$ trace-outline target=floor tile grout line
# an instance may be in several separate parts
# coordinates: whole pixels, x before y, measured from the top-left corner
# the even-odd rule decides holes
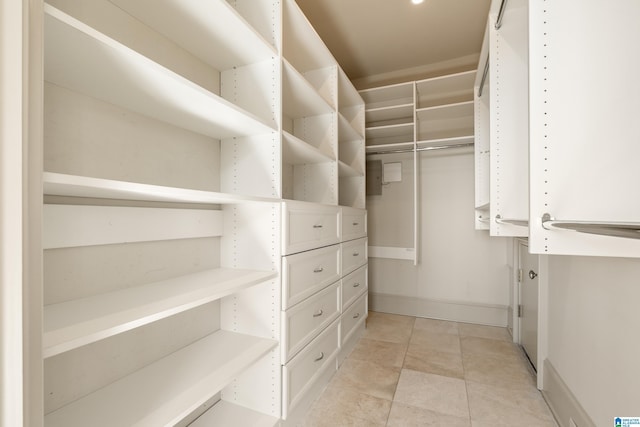
[[[411,331],[409,335],[409,339],[406,344],[406,349],[405,347],[403,358],[398,377],[394,391],[391,401],[391,405],[385,422],[385,426],[388,426],[390,414],[392,409],[400,378],[405,363],[408,350],[411,340],[415,327],[416,319],[418,319],[414,316],[410,316],[414,318],[413,319],[411,327]]]

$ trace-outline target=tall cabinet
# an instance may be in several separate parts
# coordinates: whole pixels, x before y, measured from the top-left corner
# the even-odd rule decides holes
[[[44,363],[42,386],[43,406],[30,414],[35,426],[164,425],[275,425],[295,411],[302,413],[324,384],[364,327],[366,315],[366,282],[358,272],[366,269],[366,212],[364,208],[364,103],[293,0],[179,0],[93,0],[86,2],[53,0],[44,5],[44,110],[43,307],[42,353],[32,353]],[[304,278],[308,273],[323,279],[311,287]]]

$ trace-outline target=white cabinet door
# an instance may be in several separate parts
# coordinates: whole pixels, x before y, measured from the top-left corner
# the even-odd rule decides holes
[[[638,194],[640,147],[640,82],[637,71],[640,67],[640,50],[636,47],[640,36],[640,3],[636,0],[596,1],[567,0],[563,1],[529,1],[530,56],[530,248],[534,253],[634,257],[640,257],[640,242],[637,231],[640,220],[640,198]],[[607,230],[601,223],[622,223],[623,227],[614,233],[635,235],[636,239],[589,234]],[[561,228],[562,226],[585,231],[578,232]],[[546,222],[545,214],[556,220]]]

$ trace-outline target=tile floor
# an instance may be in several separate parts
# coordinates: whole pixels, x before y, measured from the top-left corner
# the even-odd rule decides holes
[[[303,427],[348,426],[398,426],[499,427],[503,426],[544,427],[556,427],[555,422],[545,402],[535,386],[533,373],[519,347],[513,344],[506,328],[491,327],[370,312],[365,334],[311,409],[303,423]]]

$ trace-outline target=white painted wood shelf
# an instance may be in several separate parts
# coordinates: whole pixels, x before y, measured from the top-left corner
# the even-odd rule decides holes
[[[368,109],[366,110],[367,124],[372,127],[375,123],[394,121],[413,121],[414,103],[407,103],[398,105]]]
[[[366,149],[367,153],[376,152],[388,151],[399,150],[413,149],[415,143],[411,142],[403,142],[401,143],[379,144],[366,145]]]
[[[227,1],[213,1],[187,0],[174,1],[142,0],[109,0],[124,10],[177,43],[218,70],[227,70],[234,67],[256,63],[278,56],[276,50],[256,31],[246,21]]]
[[[474,144],[474,136],[472,133],[471,135],[456,137],[446,138],[442,138],[426,140],[421,140],[417,141],[417,148],[442,147],[443,146],[454,146],[462,144]]]
[[[283,131],[283,159],[284,163],[293,164],[311,164],[331,162],[335,160],[334,156],[331,156],[291,134],[289,132]]]
[[[391,138],[398,141],[395,142],[408,142],[408,140],[413,141],[413,134],[414,124],[412,120],[411,122],[389,125],[384,126],[366,127],[366,138],[370,140],[383,139]]]
[[[340,143],[345,142],[363,140],[364,136],[359,134],[359,132],[355,129],[344,115],[341,112],[338,116],[338,123],[339,141]]]
[[[339,176],[342,177],[357,177],[364,176],[364,172],[360,171],[349,165],[343,161],[339,161],[338,163],[339,169]]]
[[[124,200],[184,203],[215,204],[232,204],[261,202],[274,203],[276,199],[237,195],[233,194],[154,185],[89,177],[48,172],[43,172],[44,195]]]
[[[416,82],[417,100],[418,108],[424,108],[447,104],[470,101],[474,100],[473,87],[476,75],[476,71],[472,70],[464,72],[427,79]]]
[[[210,302],[277,277],[277,272],[269,272],[220,268],[138,286],[85,298],[44,306],[44,322],[43,351],[45,359],[79,347],[156,321]]]
[[[191,427],[236,427],[240,426],[263,427],[273,427],[279,424],[279,419],[225,401],[220,401],[189,425]]]
[[[161,121],[218,139],[267,133],[277,130],[266,121],[252,114],[217,95],[201,87],[72,17],[49,5],[45,5],[45,80],[50,82]]]
[[[331,113],[335,111],[333,108],[303,76],[290,64],[285,60],[283,60],[283,111],[285,115],[291,118],[314,116]]]
[[[224,388],[238,375],[278,345],[276,341],[220,330],[137,371],[119,380],[45,416],[45,426],[52,427],[87,426],[98,427],[127,426],[147,426],[152,427],[173,425],[179,422]]]

